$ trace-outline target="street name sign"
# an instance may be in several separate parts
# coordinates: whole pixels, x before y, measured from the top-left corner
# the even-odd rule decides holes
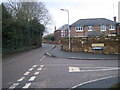
[[[92,47],[104,47],[104,43],[94,43],[93,42]]]

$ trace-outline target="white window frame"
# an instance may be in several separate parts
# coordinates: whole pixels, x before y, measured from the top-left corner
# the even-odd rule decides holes
[[[88,31],[92,31],[93,30],[93,26],[88,26]]]
[[[115,30],[115,26],[113,25],[109,25],[109,30]]]
[[[65,31],[61,30],[61,37],[64,37],[64,32]]]
[[[101,31],[106,31],[106,26],[105,25],[101,25],[100,27]]]
[[[63,33],[61,33],[61,37],[64,37]]]
[[[77,26],[76,29],[76,31],[81,32],[83,31],[83,26]]]

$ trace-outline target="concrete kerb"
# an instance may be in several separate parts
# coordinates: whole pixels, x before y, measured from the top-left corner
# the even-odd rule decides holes
[[[52,55],[47,52],[48,53],[43,54],[51,57],[56,57]],[[53,49],[57,46],[55,44],[52,48],[52,49],[49,50],[52,50]]]
[[[69,59],[74,60],[72,59],[77,60],[120,60],[118,59],[112,59],[108,58],[110,59],[106,58],[100,58],[102,59],[94,58],[83,58],[73,57],[70,57],[66,58],[61,58],[64,59]],[[58,58],[60,57],[57,57],[48,53],[46,53],[44,54],[50,57]]]
[[[78,60],[119,60],[119,57],[118,59],[114,58],[116,59],[112,58],[114,59],[108,58],[84,58],[74,57],[70,57],[64,58],[60,57],[63,59],[69,59],[73,60],[71,59]],[[51,55],[51,54],[47,52],[48,53],[43,54],[49,56],[49,57],[60,58],[54,55]],[[55,44],[51,50],[55,48],[56,46]]]
[[[116,59],[106,58],[83,58],[73,57],[69,57],[66,59],[70,59],[79,60],[118,60],[120,59]]]

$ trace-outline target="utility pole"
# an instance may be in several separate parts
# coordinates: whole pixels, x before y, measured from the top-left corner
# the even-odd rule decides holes
[[[67,11],[68,15],[68,32],[69,36],[68,34],[69,38],[69,53],[71,51],[71,47],[70,38],[71,34],[70,33],[69,20],[69,11],[66,9],[61,9],[59,10],[66,11]]]

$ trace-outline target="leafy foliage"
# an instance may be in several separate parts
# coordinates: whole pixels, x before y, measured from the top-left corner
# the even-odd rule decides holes
[[[55,39],[54,34],[49,34],[45,36],[44,35],[44,40],[51,41],[55,41]]]
[[[4,52],[7,53],[5,52],[15,51],[20,49],[23,48],[23,49],[30,48],[33,46],[37,46],[37,47],[41,46],[42,41],[42,37],[43,33],[45,30],[45,26],[39,22],[38,18],[29,19],[29,20],[23,16],[21,16],[21,18],[16,17],[11,14],[13,13],[9,13],[9,12],[5,6],[6,5],[2,4],[2,49],[4,54]]]

